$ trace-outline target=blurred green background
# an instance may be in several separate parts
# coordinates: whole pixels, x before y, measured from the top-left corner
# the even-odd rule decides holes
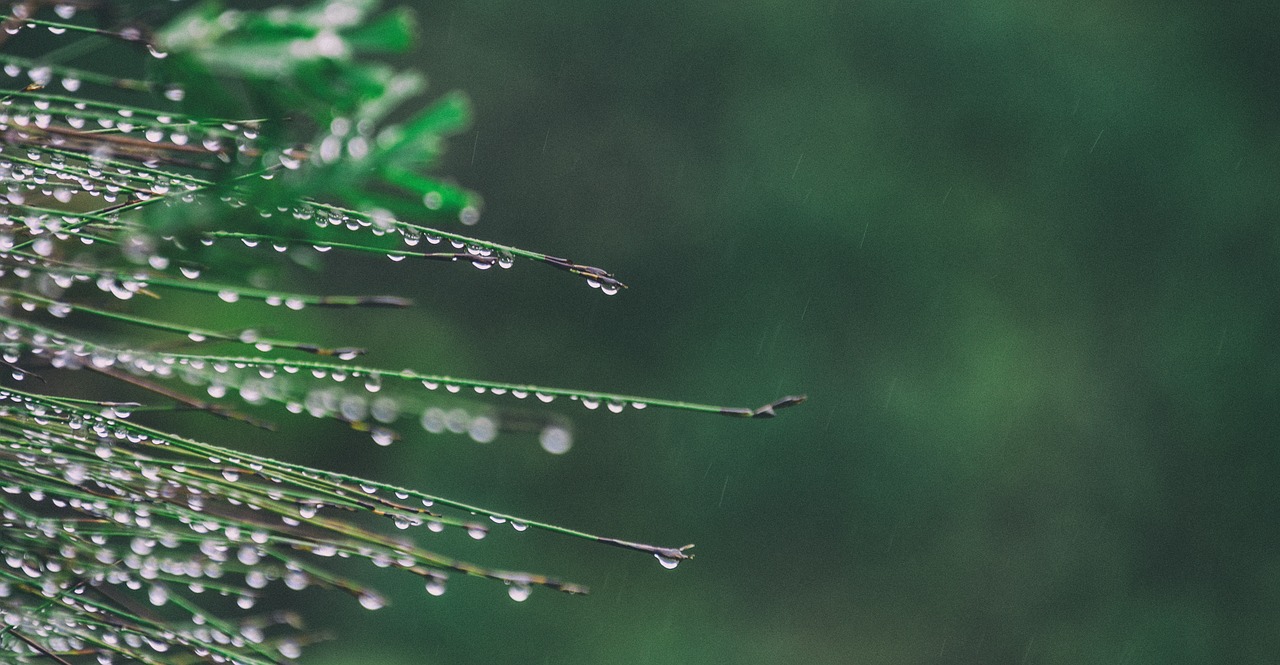
[[[615,416],[555,403],[577,426],[575,448],[562,458],[545,455],[530,437],[506,436],[491,444],[420,434],[386,450],[332,423],[297,422],[298,441],[272,448],[292,459],[347,469],[490,507],[612,536],[672,546],[695,541],[697,558],[667,572],[650,557],[533,533],[496,532],[485,541],[439,540],[440,549],[488,564],[546,571],[593,587],[585,599],[540,591],[518,605],[496,584],[458,579],[437,599],[400,574],[374,577],[393,605],[374,613],[337,594],[307,596],[312,623],[341,637],[311,648],[307,662],[327,665],[465,663],[1271,663],[1280,651],[1280,551],[1277,547],[1278,279],[1276,205],[1280,4],[1270,3],[813,2],[431,2],[418,7],[424,44],[407,64],[426,70],[436,93],[463,88],[476,104],[473,130],[453,140],[446,170],[487,199],[478,234],[608,268],[632,287],[613,299],[536,264],[482,274],[460,267],[334,261],[321,289],[395,292],[416,298],[420,308],[361,320],[317,319],[318,337],[372,345],[371,364],[746,406],[804,391],[811,401],[773,421],[743,421],[653,410]]]

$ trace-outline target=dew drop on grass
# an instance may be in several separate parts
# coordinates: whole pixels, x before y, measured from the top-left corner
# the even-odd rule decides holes
[[[480,213],[476,207],[472,206],[466,206],[459,212],[459,220],[465,225],[474,225],[479,221]]]
[[[302,654],[301,646],[295,640],[283,640],[276,647],[280,654],[286,658],[295,659],[299,658]]]
[[[358,599],[362,607],[369,610],[378,610],[385,606],[385,599],[374,593],[366,591],[359,594]]]
[[[382,446],[389,446],[394,440],[394,434],[391,430],[384,428],[374,428],[371,433],[371,436],[375,444]]]
[[[679,564],[679,560],[674,558],[668,557],[655,553],[655,557],[663,568],[670,570],[676,568]]]
[[[508,589],[508,594],[511,599],[517,602],[523,602],[528,599],[531,593],[531,587],[526,584],[512,584]]]
[[[428,594],[437,597],[443,595],[446,589],[445,579],[433,576],[426,581],[425,587]]]
[[[481,416],[474,419],[468,425],[467,432],[471,439],[478,443],[490,443],[496,438],[498,431],[497,424],[490,418]]]
[[[572,434],[565,428],[558,425],[549,425],[542,430],[539,436],[539,442],[542,448],[547,452],[551,454],[560,455],[569,451],[572,445]]]
[[[485,538],[488,532],[486,528],[481,525],[471,525],[467,527],[467,532],[470,537],[476,540],[481,540]]]

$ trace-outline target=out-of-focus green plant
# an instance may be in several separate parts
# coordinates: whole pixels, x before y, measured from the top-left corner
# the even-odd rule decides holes
[[[265,426],[233,405],[277,404],[292,412],[339,420],[389,445],[405,421],[433,433],[452,431],[486,442],[505,430],[535,430],[547,452],[565,453],[572,437],[560,416],[505,418],[498,408],[458,408],[450,394],[463,392],[539,402],[563,399],[614,412],[650,406],[763,418],[804,398],[787,397],[755,410],[384,370],[353,363],[363,350],[274,337],[254,329],[211,329],[169,317],[150,318],[138,301],[183,296],[219,305],[254,299],[288,312],[308,308],[406,307],[398,296],[300,295],[242,278],[247,269],[271,265],[277,253],[307,266],[331,250],[506,269],[523,259],[575,274],[603,293],[616,294],[624,285],[603,269],[462,234],[480,218],[478,196],[432,173],[446,138],[468,122],[465,98],[449,94],[415,114],[392,116],[425,88],[422,77],[368,59],[406,49],[413,40],[413,17],[401,10],[376,15],[373,1],[332,0],[304,8],[239,11],[212,4],[41,1],[13,2],[2,21],[0,62],[9,83],[0,101],[0,349],[9,379],[0,390],[0,643],[10,662],[275,663],[298,656],[302,642],[292,613],[253,613],[264,587],[320,587],[345,591],[373,610],[385,602],[376,592],[323,566],[326,557],[358,558],[418,575],[431,595],[442,594],[450,573],[497,579],[518,602],[538,586],[582,594],[582,586],[531,573],[488,569],[427,550],[382,528],[460,529],[479,540],[495,524],[535,528],[651,554],[668,568],[689,557],[686,548],[661,547],[596,536],[365,479],[291,464],[161,431],[132,417],[150,411],[191,409]],[[97,374],[153,397],[145,402],[103,399],[74,378]]]

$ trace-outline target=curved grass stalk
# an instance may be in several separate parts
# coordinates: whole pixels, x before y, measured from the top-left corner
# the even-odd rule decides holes
[[[134,281],[147,287],[216,295],[225,300],[259,300],[273,306],[283,305],[292,310],[301,309],[308,306],[330,308],[404,308],[412,306],[412,301],[398,296],[384,295],[345,296],[339,295],[315,295],[276,290],[259,289],[198,279],[198,272],[180,279],[141,271],[128,273],[103,269],[93,269],[14,251],[6,255],[0,254],[0,268],[20,266],[30,271],[76,278],[82,280],[109,278],[118,281]],[[14,256],[21,258],[21,263],[11,261]]]
[[[59,316],[75,312],[146,328],[183,335],[195,342],[215,340],[253,346],[264,351],[275,349],[291,349],[321,356],[332,356],[349,359],[365,353],[363,349],[348,347],[336,348],[320,347],[315,344],[262,337],[252,330],[247,330],[234,334],[175,323],[150,319],[58,300],[7,289],[0,289],[0,295],[7,295],[17,301],[43,305]],[[7,317],[0,315],[0,321],[12,321]]]
[[[32,80],[43,79],[47,76],[38,74],[39,70],[48,69],[47,78],[51,81],[55,78],[61,80],[63,88],[70,93],[77,92],[81,83],[87,83],[136,92],[153,92],[157,87],[152,81],[113,77],[89,70],[44,62],[8,54],[0,54],[0,64],[8,74],[10,67],[28,71]],[[50,85],[46,81],[45,86]]]

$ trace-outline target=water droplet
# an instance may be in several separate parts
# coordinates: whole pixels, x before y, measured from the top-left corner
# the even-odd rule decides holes
[[[531,594],[531,587],[526,584],[516,583],[518,584],[512,584],[508,589],[508,594],[511,599],[517,602],[524,602]]]
[[[486,527],[482,525],[469,525],[467,528],[467,532],[470,537],[476,540],[480,540],[484,539],[488,532]]]
[[[497,425],[491,418],[485,417],[477,417],[470,422],[467,431],[468,435],[477,443],[490,443],[496,438],[498,431]]]
[[[430,576],[426,582],[425,588],[428,594],[438,597],[445,593],[446,587],[445,577]]]
[[[160,585],[152,585],[148,592],[148,600],[154,605],[158,607],[167,603],[168,599],[168,593],[166,588]]]
[[[380,596],[372,592],[364,591],[359,594],[358,599],[362,607],[369,610],[378,610],[385,606],[386,601]]]
[[[572,435],[568,429],[558,425],[549,425],[542,430],[539,436],[539,442],[542,448],[548,453],[558,455],[568,452],[572,445]]]
[[[669,570],[674,569],[679,565],[679,559],[664,556],[658,553],[653,554],[662,567]]]

